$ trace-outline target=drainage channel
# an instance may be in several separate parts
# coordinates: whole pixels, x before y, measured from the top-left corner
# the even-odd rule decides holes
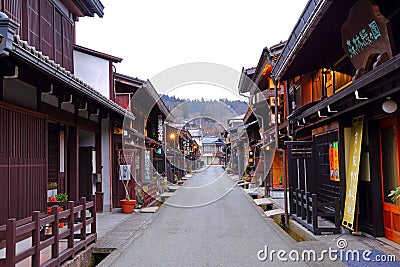
[[[108,256],[116,249],[109,248],[105,249],[103,248],[101,249],[92,249],[91,252],[91,259],[88,265],[85,266],[87,267],[93,267],[98,265]]]
[[[278,216],[274,216],[273,218],[275,223],[277,223],[284,231],[288,233],[290,237],[292,237],[295,241],[300,242],[308,240],[300,234],[295,231],[290,227],[290,223],[289,222],[289,226],[285,225],[282,218]]]

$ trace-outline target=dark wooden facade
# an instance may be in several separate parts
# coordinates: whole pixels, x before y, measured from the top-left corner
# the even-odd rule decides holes
[[[0,209],[0,225],[4,224],[7,218],[13,218],[21,219],[29,216],[33,210],[45,210],[46,204],[46,198],[42,196],[47,194],[47,175],[48,171],[47,166],[48,162],[47,145],[47,118],[43,114],[35,113],[1,102],[0,103],[0,183],[1,184],[0,191],[1,200]]]
[[[64,7],[58,6],[56,1],[46,0],[29,0],[25,1],[19,0],[2,0],[0,9],[10,18],[22,26],[16,31],[21,37],[21,39],[25,40],[31,45],[48,57],[68,70],[73,72],[72,57],[72,45],[74,42],[75,22],[76,18],[71,13],[67,14]]]
[[[399,228],[395,225],[400,225],[398,203],[390,203],[387,197],[388,189],[399,185],[399,171],[393,166],[398,166],[399,160],[397,139],[389,134],[384,138],[386,132],[398,128],[399,109],[389,114],[382,109],[382,104],[390,98],[398,103],[398,95],[400,80],[400,72],[398,66],[400,46],[399,38],[400,20],[399,4],[395,2],[354,0],[355,1],[309,1],[286,46],[272,73],[278,81],[286,82],[290,112],[288,117],[292,130],[289,134],[295,141],[287,143],[292,152],[289,156],[289,174],[291,186],[298,190],[316,194],[319,203],[331,203],[335,199],[340,199],[340,212],[343,217],[346,198],[346,187],[348,160],[346,151],[350,146],[350,131],[353,119],[362,116],[364,119],[357,191],[358,205],[358,229],[375,236],[385,236],[400,243]],[[374,30],[376,24],[380,25],[375,38],[377,45],[373,41],[357,44],[364,46],[356,52],[352,50],[353,39],[346,43],[348,32],[355,35]],[[330,179],[330,146],[337,141],[338,146],[339,180]],[[360,20],[348,23],[352,18],[352,14],[364,14],[365,23]],[[384,171],[389,168],[393,168],[393,176],[389,176]],[[318,15],[321,19],[317,21],[312,20],[312,15]],[[308,27],[305,34],[301,33],[301,29]],[[291,201],[295,201],[296,195],[291,195]],[[392,156],[390,160],[386,158],[389,152]],[[386,19],[387,23],[378,24]]]
[[[78,17],[98,15],[102,16],[102,5],[98,0],[81,2],[75,1],[0,1],[0,26],[0,63],[1,143],[0,159],[1,183],[8,186],[2,187],[1,200],[0,225],[8,218],[20,219],[31,215],[32,211],[37,210],[44,212],[47,199],[47,190],[50,182],[58,182],[58,193],[67,193],[71,200],[92,196],[93,192],[92,172],[101,173],[101,123],[103,119],[122,123],[124,116],[133,120],[133,115],[99,94],[99,93],[72,74],[72,55],[74,39],[74,25]],[[90,145],[80,140],[90,135]],[[96,167],[92,165],[94,152],[96,153]],[[101,184],[97,183],[97,188],[101,190]]]

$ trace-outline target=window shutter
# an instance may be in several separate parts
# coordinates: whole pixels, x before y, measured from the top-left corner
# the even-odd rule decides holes
[[[40,48],[43,53],[48,56],[52,59],[54,59],[54,54],[53,50],[54,44],[54,33],[53,29],[54,13],[54,8],[52,4],[48,1],[47,0],[43,0],[42,2],[41,0],[40,11]]]
[[[54,42],[55,62],[61,65],[63,64],[63,45],[62,26],[62,16],[60,12],[56,11],[55,13],[54,28]]]
[[[39,5],[37,0],[28,0],[28,43],[33,46],[37,49],[40,49],[39,25]],[[21,37],[24,39],[24,36]]]
[[[62,20],[63,40],[63,67],[72,72],[73,72],[72,63],[72,57],[73,37],[74,39],[73,32],[73,26],[67,19],[63,17]]]

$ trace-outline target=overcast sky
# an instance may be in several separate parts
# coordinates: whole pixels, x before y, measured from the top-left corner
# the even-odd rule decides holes
[[[104,18],[81,18],[76,27],[76,43],[95,50],[123,58],[123,62],[116,64],[117,72],[134,77],[146,80],[169,68],[186,63],[197,62],[207,62],[221,64],[241,72],[242,67],[246,68],[256,66],[260,57],[262,50],[265,46],[270,47],[288,38],[308,0],[261,0],[239,1],[214,0],[192,1],[183,1],[173,0],[163,1],[101,0],[104,7]]]

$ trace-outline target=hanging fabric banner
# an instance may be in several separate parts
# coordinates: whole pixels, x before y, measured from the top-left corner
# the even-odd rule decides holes
[[[346,196],[345,201],[344,214],[343,218],[342,225],[350,229],[350,230],[354,230],[354,220],[356,207],[357,191],[360,159],[362,138],[363,126],[363,117],[360,117],[353,119],[351,134],[350,146],[346,179]]]

